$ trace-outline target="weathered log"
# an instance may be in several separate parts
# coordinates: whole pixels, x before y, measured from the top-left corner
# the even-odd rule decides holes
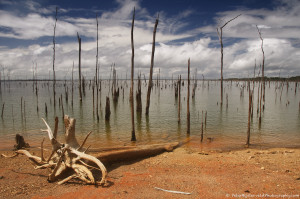
[[[80,147],[77,140],[75,136],[75,126],[76,120],[74,118],[70,118],[70,117],[66,115],[64,116],[65,132],[65,140],[68,145],[73,148],[77,148],[76,149]]]
[[[44,119],[43,120],[47,126],[47,130],[43,130],[47,132],[50,140],[51,140],[52,148],[52,152],[47,162],[44,162],[43,159],[36,156],[32,156],[29,152],[23,153],[35,161],[33,161],[38,167],[36,168],[49,168],[49,167],[53,169],[51,173],[48,178],[48,181],[51,182],[56,181],[60,179],[61,174],[70,169],[74,172],[66,178],[59,182],[59,184],[66,182],[74,178],[77,178],[88,184],[95,184],[104,185],[106,181],[107,171],[105,167],[99,160],[92,156],[79,151],[83,146],[86,140],[90,133],[87,136],[83,143],[79,145],[75,136],[75,124],[76,120],[65,115],[64,119],[65,127],[65,144],[61,144],[57,141],[52,132],[51,129]],[[91,162],[98,166],[102,173],[102,177],[100,182],[97,182],[94,178],[92,173],[89,169],[90,167],[94,168],[83,161]],[[39,161],[38,164],[36,161]]]
[[[173,151],[173,149],[179,146],[179,142],[173,142],[175,143],[157,144],[148,145],[133,147],[135,148],[129,148],[125,149],[108,151],[95,154],[95,156],[105,164],[119,163],[120,162],[124,161],[128,161],[140,159],[157,155],[164,152],[168,152]]]
[[[32,155],[28,150],[17,150],[15,154],[21,154],[25,155],[36,165],[34,169],[51,169],[51,172],[48,177],[48,182],[53,182],[58,181],[58,185],[64,183],[72,179],[78,179],[88,184],[95,184],[104,185],[106,182],[107,171],[102,161],[108,164],[124,161],[134,160],[156,155],[168,151],[172,151],[174,148],[179,146],[178,142],[164,144],[160,144],[132,147],[134,146],[122,147],[104,148],[100,149],[102,152],[95,155],[90,155],[83,152],[79,151],[83,146],[89,134],[87,136],[81,145],[79,145],[75,136],[75,119],[70,118],[66,115],[64,118],[65,126],[65,141],[64,145],[57,141],[51,129],[44,119],[43,120],[47,128],[44,132],[47,132],[52,145],[52,152],[47,161],[44,160],[43,151],[41,151],[42,158],[34,155]],[[92,170],[101,171],[101,180],[99,181],[95,179]],[[41,144],[41,148],[43,148],[43,141]],[[73,171],[71,173],[65,171]],[[90,151],[96,151],[95,149]]]

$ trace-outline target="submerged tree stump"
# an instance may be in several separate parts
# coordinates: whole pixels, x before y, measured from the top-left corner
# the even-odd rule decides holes
[[[108,121],[110,120],[110,113],[111,115],[110,106],[110,101],[109,97],[106,97],[106,101],[105,112],[105,120]]]
[[[138,79],[138,88],[136,92],[136,104],[137,102],[136,107],[136,112],[141,113],[142,111],[142,106],[141,91],[141,77],[139,74]]]
[[[15,141],[16,141],[16,145],[14,145],[14,149],[17,150],[25,148],[29,148],[30,147],[28,143],[26,143],[23,136],[19,134],[16,134]]]

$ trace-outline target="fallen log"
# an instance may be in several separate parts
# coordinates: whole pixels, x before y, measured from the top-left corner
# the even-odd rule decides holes
[[[96,157],[103,163],[107,165],[108,164],[118,163],[120,162],[127,161],[136,160],[153,156],[160,154],[164,152],[168,152],[173,151],[173,149],[179,146],[179,142],[173,142],[175,143],[157,144],[149,145],[139,146],[132,148],[117,150],[103,152],[93,155]]]
[[[107,170],[104,164],[108,165],[111,164],[126,161],[136,160],[157,155],[164,152],[170,152],[181,144],[178,142],[137,146],[127,146],[95,149],[88,150],[93,153],[93,155],[85,153],[88,149],[83,148],[83,146],[91,132],[85,138],[80,146],[75,135],[75,125],[76,119],[70,118],[66,115],[64,118],[65,128],[65,143],[60,143],[56,137],[56,129],[54,134],[47,123],[44,119],[42,119],[48,129],[41,131],[47,132],[52,146],[52,152],[46,161],[44,157],[43,140],[41,144],[41,157],[33,155],[28,151],[23,149],[15,151],[16,154],[22,154],[27,156],[35,166],[35,169],[50,169],[50,173],[48,177],[48,182],[53,182],[58,181],[58,185],[67,182],[72,179],[78,179],[88,184],[106,185]],[[101,171],[101,178],[100,183],[94,176],[94,170]],[[11,156],[1,155],[5,157],[15,157],[16,156]],[[58,119],[55,124],[57,126]],[[72,172],[67,172],[71,170]]]

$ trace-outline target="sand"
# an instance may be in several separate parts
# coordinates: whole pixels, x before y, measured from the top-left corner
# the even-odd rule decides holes
[[[247,198],[296,198],[300,198],[300,149],[280,148],[275,148],[262,150],[258,149],[245,149],[241,150],[224,152],[220,151],[202,151],[197,148],[182,146],[171,152],[166,152],[156,156],[135,161],[118,163],[108,166],[108,184],[104,187],[97,187],[93,185],[87,185],[75,180],[62,185],[55,183],[50,183],[46,180],[49,173],[47,170],[34,170],[33,166],[25,156],[20,156],[13,158],[9,158],[0,157],[0,198],[112,198]],[[159,189],[178,191],[186,193],[170,193]],[[0,153],[11,155],[13,151],[1,151]],[[39,155],[38,150],[34,154]]]

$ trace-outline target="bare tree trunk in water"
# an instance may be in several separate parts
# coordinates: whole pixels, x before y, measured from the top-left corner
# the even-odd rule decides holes
[[[251,117],[252,101],[252,92],[250,86],[250,81],[248,81],[249,93],[249,102],[248,117],[248,122],[247,135],[246,146],[249,147],[250,143],[250,123]]]
[[[55,75],[55,34],[56,28],[57,16],[57,12],[58,8],[56,7],[55,23],[54,28],[53,44],[53,93],[54,107],[54,109],[56,105],[56,101],[55,94],[56,96],[55,87],[56,82]]]
[[[150,96],[152,87],[152,83],[153,69],[154,61],[155,45],[155,41],[156,31],[159,20],[159,15],[156,19],[156,20],[153,32],[153,38],[152,49],[151,62],[149,78],[147,94],[146,111],[146,115],[149,115],[150,100]]]
[[[189,101],[190,95],[190,59],[188,59],[188,85],[187,100],[187,134],[190,134],[190,114],[189,103],[190,99]]]
[[[131,35],[131,46],[132,50],[131,65],[131,81],[130,96],[131,110],[131,114],[132,128],[131,141],[136,141],[135,131],[134,116],[134,101],[133,94],[134,84],[133,80],[134,76],[134,47],[133,32],[134,26],[135,12],[135,8],[134,8],[132,20]]]
[[[79,61],[78,65],[79,69],[79,88],[80,102],[82,102],[82,97],[81,82],[81,39],[77,31],[77,35],[79,46]]]
[[[96,63],[96,75],[95,79],[96,83],[96,97],[97,95],[96,100],[96,110],[97,120],[99,123],[99,119],[98,104],[99,93],[98,78],[98,15],[96,15],[97,29],[97,48]]]
[[[238,15],[225,23],[223,26],[217,28],[217,32],[219,37],[221,48],[221,100],[220,104],[221,102],[221,108],[223,104],[223,43],[222,39],[223,33],[223,29],[227,24],[235,19],[241,15],[240,13],[239,15]],[[220,33],[219,31],[220,29]]]
[[[181,108],[181,74],[178,82],[178,124],[180,124],[180,116],[181,112],[180,114]]]
[[[263,111],[265,107],[265,86],[264,71],[264,65],[265,59],[263,47],[263,39],[261,33],[261,32],[258,27],[259,26],[256,26],[261,40],[261,48],[263,56],[262,63],[262,82],[263,96],[262,95],[263,99]]]

